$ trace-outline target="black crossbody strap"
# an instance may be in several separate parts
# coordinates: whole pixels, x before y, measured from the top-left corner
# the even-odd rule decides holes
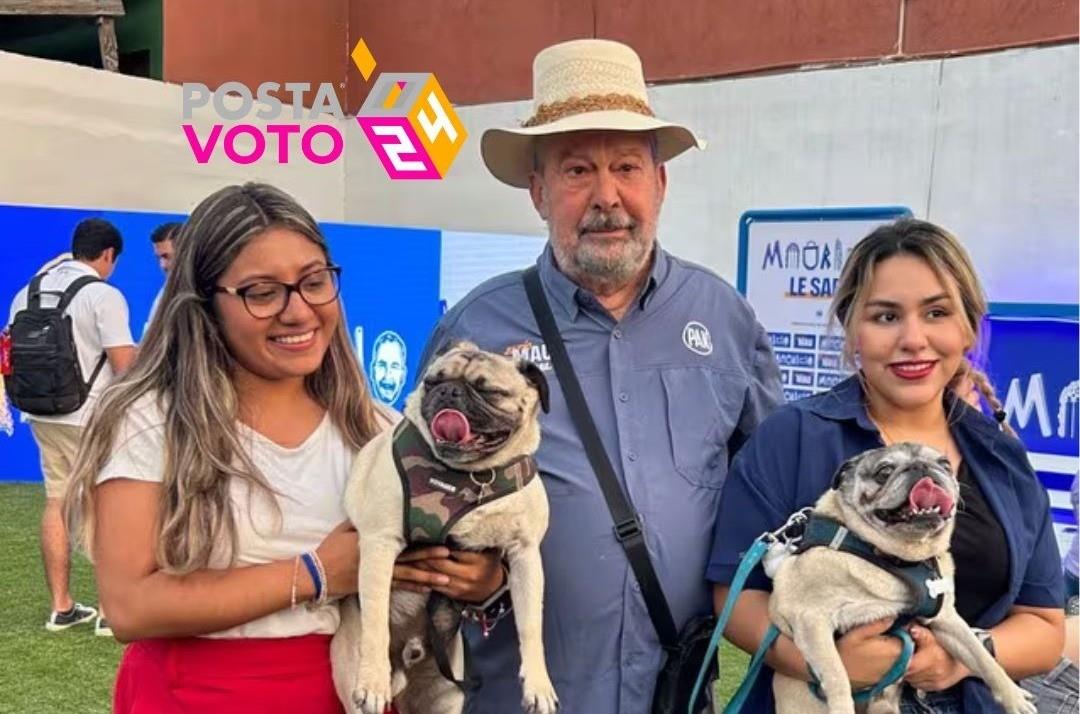
[[[102,282],[99,277],[89,276],[82,276],[71,283],[62,294],[57,309],[62,311],[66,309],[74,297],[81,289],[87,285],[98,282]],[[89,379],[86,383],[87,391],[92,387],[103,367],[107,358],[107,354],[103,351],[99,357]]]
[[[479,689],[482,683],[480,675],[475,673],[471,661],[470,647],[464,635],[460,640],[463,650],[464,671],[462,680],[456,679],[448,654],[447,645],[459,628],[461,623],[456,624],[452,632],[440,632],[435,623],[439,608],[446,602],[453,609],[461,610],[461,604],[440,593],[430,593],[426,608],[426,642],[441,675],[447,680],[455,685],[464,693]]]
[[[92,276],[82,276],[73,281],[63,292],[57,307],[61,312],[65,310],[78,292],[84,287],[90,284],[101,282],[100,278]]]
[[[40,301],[42,293],[40,287],[44,274],[44,272],[35,276],[31,281],[28,288],[27,303],[29,309],[36,310],[40,308]]]
[[[542,287],[538,270],[534,266],[524,271],[523,278],[528,299],[542,336],[550,354],[555,372],[564,394],[572,418],[613,519],[616,538],[622,546],[641,589],[649,614],[661,643],[668,648],[675,647],[678,641],[678,633],[667,601],[649,556],[640,519],[622,489],[605,451],[582,390],[573,368]]]

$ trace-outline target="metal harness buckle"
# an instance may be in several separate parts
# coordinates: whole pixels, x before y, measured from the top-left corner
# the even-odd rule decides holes
[[[621,543],[635,537],[640,536],[642,532],[641,523],[638,515],[628,520],[618,523],[614,525],[614,531],[616,539]]]
[[[790,516],[783,526],[773,532],[765,534],[766,540],[773,542],[779,542],[785,544],[797,544],[802,538],[805,531],[805,527],[809,520],[812,509],[811,507],[806,507],[794,513]]]

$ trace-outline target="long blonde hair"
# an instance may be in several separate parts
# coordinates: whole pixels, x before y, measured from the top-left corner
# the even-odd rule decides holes
[[[164,416],[164,466],[155,554],[160,567],[179,574],[208,566],[211,553],[227,544],[227,555],[235,557],[237,534],[230,498],[230,484],[235,480],[247,482],[253,492],[273,493],[271,487],[252,462],[237,432],[238,398],[232,379],[235,364],[212,305],[213,288],[240,251],[253,239],[271,228],[285,228],[306,236],[329,256],[326,241],[312,216],[285,193],[269,185],[252,183],[221,189],[200,202],[175,238],[176,254],[159,306],[129,371],[103,394],[84,434],[63,508],[71,533],[92,553],[95,480],[115,447],[120,425],[136,401],[149,395],[155,398]],[[304,380],[308,392],[327,412],[349,446],[357,450],[377,432],[375,413],[342,316],[321,366]]]
[[[987,302],[970,257],[958,240],[946,230],[927,221],[905,218],[879,227],[856,244],[845,262],[830,309],[830,319],[842,327],[844,334],[844,357],[849,367],[856,367],[854,335],[859,314],[865,303],[875,267],[884,260],[899,255],[910,255],[924,260],[953,299],[960,305],[963,317],[962,326],[969,343],[974,346],[978,342],[981,323],[987,311]],[[1003,407],[988,377],[965,356],[947,387],[955,393],[957,385],[966,378],[971,380],[998,417],[1003,413]],[[1015,436],[1010,426],[999,418],[1003,429]]]

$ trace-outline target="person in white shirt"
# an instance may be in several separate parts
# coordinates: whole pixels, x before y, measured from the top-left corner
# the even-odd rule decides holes
[[[100,396],[116,375],[122,374],[134,358],[135,350],[129,325],[127,304],[120,290],[104,282],[95,282],[79,289],[64,312],[71,317],[76,350],[83,376],[89,378],[104,353],[105,360],[82,407],[71,413],[54,416],[26,415],[40,454],[46,497],[40,528],[41,548],[44,570],[51,597],[51,612],[45,626],[49,631],[60,631],[95,618],[97,610],[74,601],[69,591],[70,555],[69,535],[61,513],[61,500],[70,477],[85,424]],[[73,232],[71,258],[47,264],[41,281],[42,307],[56,306],[59,298],[45,291],[61,293],[80,277],[89,276],[106,280],[112,275],[123,246],[121,234],[110,222],[98,218],[88,218],[79,223]],[[27,307],[29,284],[15,296],[10,309],[9,324]],[[108,626],[99,619],[96,628],[98,634],[109,635]]]
[[[174,239],[182,224],[178,222],[165,222],[153,230],[150,236],[152,247],[160,268],[167,278],[169,273],[175,252]],[[164,290],[164,285],[156,295],[153,302],[144,327],[143,334],[151,321],[158,311]]]
[[[355,452],[392,420],[390,411],[375,408],[351,346],[339,298],[339,274],[317,223],[291,197],[264,183],[222,188],[199,204],[179,232],[175,258],[163,297],[164,310],[151,323],[130,372],[103,399],[91,424],[65,506],[73,531],[93,553],[100,593],[116,637],[129,643],[118,671],[112,711],[289,712],[336,714],[341,711],[330,674],[329,641],[340,620],[334,599],[357,592],[358,534],[345,523],[344,488]],[[398,586],[430,588],[462,600],[482,602],[503,585],[503,571],[497,554],[459,554],[437,547],[404,557],[394,573]]]

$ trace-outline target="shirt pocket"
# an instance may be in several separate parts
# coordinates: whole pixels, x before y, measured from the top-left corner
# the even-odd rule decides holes
[[[669,367],[660,372],[665,395],[666,421],[672,460],[678,474],[692,485],[705,488],[720,489],[727,472],[728,442],[741,413],[746,386],[745,380],[741,375],[707,367]]]

